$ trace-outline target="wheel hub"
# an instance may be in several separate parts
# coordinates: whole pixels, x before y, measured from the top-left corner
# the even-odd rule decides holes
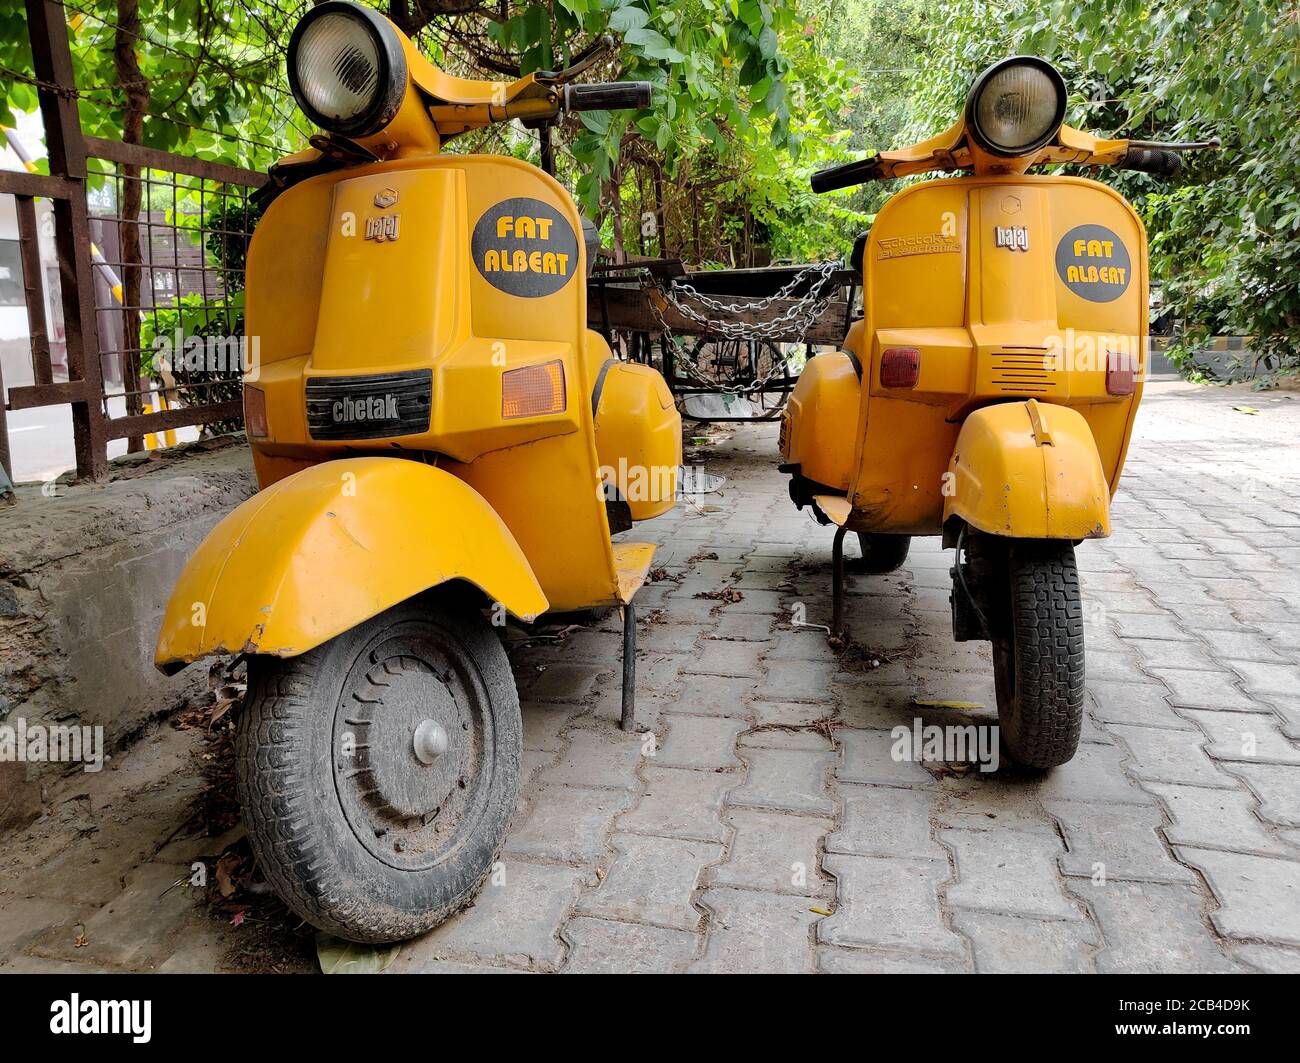
[[[379,700],[362,703],[356,721],[358,781],[365,799],[379,814],[401,820],[436,817],[460,780],[464,748],[463,737],[470,724],[445,683],[427,667],[406,658],[398,665],[388,661],[383,676],[372,676],[372,681],[380,692]]]

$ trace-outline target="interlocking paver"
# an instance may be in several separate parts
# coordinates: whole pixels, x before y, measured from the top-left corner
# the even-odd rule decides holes
[[[1060,856],[1060,868],[1065,875],[1087,877],[1102,874],[1108,879],[1118,879],[1176,883],[1195,882],[1194,874],[1177,862],[1166,849],[1157,831],[1164,826],[1164,818],[1157,807],[1150,806],[1116,805],[1101,811],[1092,803],[1055,801],[1048,804],[1048,809],[1061,825],[1068,851]]]
[[[811,904],[807,898],[729,889],[709,889],[701,896],[701,903],[711,913],[705,955],[688,970],[698,973],[811,973],[814,969],[809,937],[811,928],[821,917],[810,911]]]
[[[889,731],[840,729],[835,734],[843,749],[841,761],[836,770],[836,777],[840,782],[904,785],[931,785],[934,777],[919,763],[910,759],[895,759],[893,752],[897,741]]]
[[[1231,787],[1235,784],[1220,771],[1204,752],[1205,737],[1201,734],[1154,728],[1133,727],[1111,724],[1107,729],[1122,739],[1134,756],[1128,770],[1138,779],[1155,782],[1180,783],[1191,785]]]
[[[1259,816],[1266,822],[1280,826],[1300,827],[1300,768],[1292,766],[1235,763],[1224,765],[1227,771],[1245,780],[1260,801]]]
[[[976,970],[983,973],[1086,973],[1093,970],[1091,956],[1097,941],[1092,927],[1083,921],[1044,920],[979,911],[955,911],[953,917],[954,928],[971,940]]]
[[[824,702],[832,700],[832,681],[837,671],[837,665],[832,662],[772,660],[765,662],[766,674],[756,693],[759,698],[776,701],[808,701]]]
[[[653,766],[648,766],[641,770],[646,789],[637,799],[635,807],[621,816],[618,825],[619,831],[652,834],[688,839],[722,842],[726,836],[726,829],[722,821],[722,807],[726,792],[740,781],[737,774]]]
[[[775,893],[817,897],[825,893],[828,883],[817,869],[818,847],[821,840],[835,825],[830,819],[767,812],[749,809],[731,808],[724,818],[734,833],[725,862],[711,869],[709,877],[710,886],[728,886]]]
[[[1288,855],[1288,849],[1265,828],[1255,813],[1256,801],[1252,795],[1243,790],[1231,790],[1150,783],[1146,787],[1160,798],[1170,812],[1173,822],[1163,830],[1169,844],[1273,855]]]
[[[1158,684],[1133,684],[1097,681],[1089,678],[1087,689],[1092,705],[1092,712],[1100,722],[1167,728],[1181,730],[1195,730],[1195,726],[1175,712],[1168,703],[1166,687]]]
[[[1212,759],[1222,761],[1242,761],[1251,763],[1300,764],[1300,745],[1286,737],[1281,731],[1278,718],[1272,714],[1262,714],[1184,710],[1187,717],[1198,725],[1210,740],[1204,749]]]
[[[823,946],[817,949],[817,964],[820,971],[827,974],[938,974],[964,972],[965,966],[961,961],[953,959],[948,960],[898,954],[865,949],[838,948]]]
[[[1085,879],[1072,879],[1069,888],[1089,905],[1100,927],[1105,944],[1094,960],[1099,971],[1122,973],[1183,973],[1227,971],[1234,969],[1221,950],[1202,913],[1207,905],[1199,890],[1185,886],[1109,880],[1102,886]]]
[[[741,764],[734,751],[736,738],[749,727],[747,721],[726,717],[689,716],[677,714],[665,717],[668,729],[667,737],[654,758],[654,765],[665,767],[676,767],[708,770],[739,769]]]
[[[946,891],[946,903],[951,906],[1056,919],[1078,919],[1081,915],[1064,893],[1056,864],[1062,849],[1059,839],[1036,834],[1008,831],[994,832],[945,829],[939,832],[939,839],[953,850],[956,862],[956,882]]]
[[[701,641],[698,650],[692,658],[682,666],[682,671],[687,673],[719,676],[746,677],[754,675],[758,672],[760,660],[766,648],[766,644],[757,642],[727,641],[706,639]]]
[[[1038,796],[1044,800],[1057,798],[1108,803],[1150,804],[1154,799],[1129,779],[1122,766],[1126,758],[1117,747],[1083,745],[1070,762],[1053,770],[1037,783]]]
[[[827,770],[836,759],[836,753],[756,747],[744,747],[741,752],[747,766],[745,782],[727,795],[729,804],[828,814],[834,812],[834,802],[827,791],[825,781]]]
[[[745,701],[757,687],[758,678],[740,678],[698,675],[685,675],[677,694],[663,709],[668,714],[682,713],[693,715],[709,715],[747,717],[752,713]]]
[[[588,880],[592,873],[566,866],[533,864],[507,858],[497,874],[491,876],[472,907],[418,940],[405,944],[403,951],[410,961],[430,959],[461,958],[468,954],[523,966],[536,963],[550,968],[559,963],[565,953],[556,935],[582,881]]]
[[[826,838],[826,851],[854,855],[891,856],[916,859],[946,859],[946,853],[932,837],[930,818],[936,803],[934,795],[924,791],[891,787],[844,784],[839,789],[843,804],[843,821],[841,827]]]
[[[1256,702],[1249,697],[1236,685],[1237,677],[1229,672],[1188,671],[1183,669],[1172,669],[1152,666],[1149,670],[1151,676],[1160,679],[1169,687],[1171,705],[1189,708],[1200,708],[1223,711],[1253,711],[1258,707]]]
[[[950,868],[943,862],[827,854],[823,865],[835,877],[838,892],[835,913],[818,923],[817,939],[820,943],[850,947],[879,947],[964,956],[961,940],[944,922],[938,899],[938,890],[948,877]]]
[[[671,928],[692,931],[698,927],[701,917],[690,901],[703,867],[722,857],[722,847],[714,843],[626,834],[613,836],[611,843],[617,854],[598,887],[581,898],[577,909],[580,913],[610,919],[645,923]]]
[[[1300,861],[1181,847],[1177,851],[1179,858],[1201,871],[1222,906],[1212,917],[1214,924],[1224,936],[1266,940],[1291,945],[1300,945]]]
[[[561,970],[565,973],[599,974],[604,973],[671,973],[683,969],[694,957],[699,937],[691,932],[578,916],[567,924],[562,935],[571,946],[568,958]]]
[[[638,786],[635,770],[641,759],[642,740],[638,735],[626,733],[609,726],[576,727],[568,733],[569,744],[554,765],[541,772],[540,781],[550,785],[634,789]]]
[[[1264,973],[1287,974],[1300,974],[1300,949],[1289,949],[1275,946],[1257,945],[1239,945],[1232,950],[1233,958],[1249,968]]]
[[[592,863],[605,851],[604,839],[616,814],[630,805],[631,795],[625,792],[558,786],[543,786],[529,799],[527,810],[519,827],[510,834],[505,848],[508,853],[572,863]]]

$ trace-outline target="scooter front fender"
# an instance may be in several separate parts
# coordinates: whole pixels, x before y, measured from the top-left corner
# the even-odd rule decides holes
[[[944,524],[956,516],[978,530],[1006,537],[1079,540],[1110,535],[1109,507],[1111,495],[1091,429],[1082,415],[1072,408],[1030,400],[986,406],[968,415],[960,430],[944,487]]]
[[[166,610],[155,654],[155,666],[169,674],[202,656],[244,652],[286,657],[299,655],[418,593],[457,578],[471,582],[517,617],[531,618],[547,610],[548,601],[515,538],[486,500],[474,489],[446,471],[405,459],[374,457],[328,461],[289,476],[251,498],[219,522],[184,567]]]

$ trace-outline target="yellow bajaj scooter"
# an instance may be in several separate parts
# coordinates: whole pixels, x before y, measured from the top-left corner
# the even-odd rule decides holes
[[[673,506],[681,457],[680,420],[663,379],[650,368],[613,361],[605,341],[587,329],[583,224],[571,198],[550,175],[511,157],[439,154],[441,145],[460,132],[518,118],[536,127],[569,110],[635,108],[649,103],[648,84],[566,85],[578,67],[498,85],[456,79],[430,65],[387,19],[357,4],[329,1],[311,9],[293,33],[287,56],[292,89],[305,114],[328,133],[274,167],[264,195],[272,199],[250,245],[246,291],[247,332],[260,343],[260,371],[245,384],[246,425],[261,491],[220,522],[186,565],[165,614],[155,661],[167,673],[209,654],[247,654],[248,690],[237,741],[239,791],[251,845],[269,881],[293,910],[317,926],[354,941],[398,940],[425,931],[468,903],[491,871],[516,805],[522,737],[518,696],[502,643],[489,622],[605,606],[624,607],[624,727],[632,727],[633,597],[648,571],[654,547],[610,537]]]
[[[843,350],[811,358],[792,395],[782,424],[781,447],[793,501],[836,529],[833,545],[833,632],[842,633],[844,535],[858,533],[866,572],[886,572],[904,564],[911,535],[940,534],[957,552],[951,599],[956,640],[991,640],[1001,735],[1008,754],[1024,766],[1045,769],[1068,762],[1080,741],[1084,688],[1083,618],[1074,552],[1077,542],[1109,535],[1111,499],[1119,480],[1141,392],[1147,331],[1147,247],[1142,222],[1120,193],[1094,180],[1026,172],[1041,164],[1107,165],[1171,177],[1182,164],[1176,151],[1215,145],[1101,140],[1063,124],[1067,90],[1059,73],[1043,60],[1020,56],[993,65],[972,86],[963,118],[934,139],[825,171],[812,178],[815,192],[934,171],[962,171],[961,177],[911,185],[891,197],[853,251],[863,290],[863,319],[852,325]]]

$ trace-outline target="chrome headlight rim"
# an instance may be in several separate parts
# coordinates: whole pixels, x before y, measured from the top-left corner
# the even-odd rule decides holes
[[[331,133],[353,138],[370,136],[382,130],[395,116],[405,96],[408,76],[406,56],[400,40],[391,24],[373,9],[345,0],[328,0],[311,9],[299,22],[291,34],[286,57],[287,75],[292,93],[299,107],[312,123]],[[357,115],[341,120],[323,114],[311,103],[299,83],[297,63],[299,47],[307,30],[319,19],[332,14],[352,18],[365,28],[375,44],[379,66],[378,89],[371,104]]]
[[[1037,56],[1020,55],[1009,57],[991,65],[979,74],[972,85],[967,99],[965,115],[968,133],[978,146],[987,153],[1003,158],[1019,158],[1035,153],[1053,141],[1064,122],[1067,93],[1064,78],[1053,64]],[[1011,147],[993,142],[980,127],[977,116],[977,109],[982,93],[993,78],[1007,69],[1016,66],[1031,66],[1046,74],[1056,90],[1056,103],[1052,122],[1040,136],[1022,146]]]

